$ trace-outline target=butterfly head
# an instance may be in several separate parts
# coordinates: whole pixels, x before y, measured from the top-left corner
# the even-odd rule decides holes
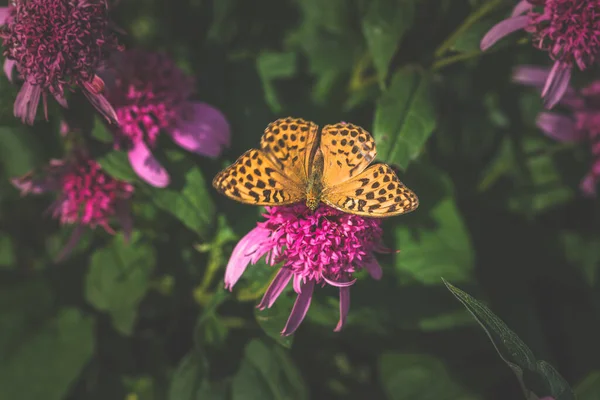
[[[306,195],[306,205],[311,211],[315,211],[319,205],[320,203],[320,198],[310,193]]]

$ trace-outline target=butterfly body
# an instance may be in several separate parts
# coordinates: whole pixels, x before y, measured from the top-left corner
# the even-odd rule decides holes
[[[348,213],[372,217],[386,217],[410,212],[418,207],[418,197],[402,183],[390,166],[381,163],[370,165],[376,155],[375,143],[371,135],[360,127],[347,123],[326,125],[320,132],[316,124],[301,119],[288,117],[274,121],[267,127],[261,139],[261,148],[248,150],[234,163],[214,177],[213,186],[228,197],[246,204],[278,206],[304,202],[308,208],[314,211],[322,202],[329,206]]]

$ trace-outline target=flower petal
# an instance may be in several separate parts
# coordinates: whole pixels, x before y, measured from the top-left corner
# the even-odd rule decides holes
[[[34,194],[41,194],[50,191],[56,190],[58,187],[57,183],[51,174],[47,175],[43,178],[33,178],[33,174],[34,173],[30,172],[20,177],[11,178],[11,182],[15,187],[21,191],[21,195]]]
[[[350,281],[337,282],[335,281],[330,280],[323,276],[323,278],[328,284],[332,286],[341,288],[348,287],[352,286],[357,280],[356,278]]]
[[[521,65],[513,69],[512,81],[525,85],[532,86],[542,90],[545,84],[550,73],[550,68],[542,67],[531,65]]]
[[[380,265],[375,257],[370,257],[369,259],[365,261],[364,266],[367,270],[370,275],[373,279],[377,280],[381,279],[382,275],[382,269]]]
[[[56,258],[54,262],[59,263],[65,260],[66,258],[73,250],[77,245],[83,233],[85,226],[81,224],[77,224],[74,229],[67,243],[60,252]]]
[[[260,227],[256,227],[249,232],[238,242],[231,255],[226,268],[224,280],[225,282],[225,288],[231,290],[237,282],[255,255],[255,251],[250,251],[266,240],[270,234],[270,230]]]
[[[128,153],[130,163],[134,171],[144,180],[153,186],[162,188],[167,186],[170,181],[170,177],[166,171],[154,157],[145,144],[141,141],[134,144],[134,146]]]
[[[182,121],[169,132],[176,143],[181,147],[191,152],[210,157],[218,157],[224,147],[230,146],[230,128],[228,123],[223,114],[215,108],[205,103],[194,103],[190,105],[192,110],[191,117]]]
[[[511,17],[514,17],[522,14],[532,9],[532,4],[530,3],[526,0],[521,0],[514,8],[512,12]]]
[[[264,295],[261,301],[257,306],[261,311],[265,308],[270,308],[288,284],[292,276],[292,271],[288,268],[281,268],[269,286]]]
[[[302,286],[301,291],[298,295],[283,331],[281,332],[282,336],[287,336],[293,334],[299,326],[305,317],[311,302],[314,286],[314,280],[310,280],[303,285]]]
[[[349,310],[350,306],[350,288],[344,287],[339,289],[339,298],[340,318],[338,323],[334,331],[337,332],[341,331],[341,330],[345,324]]]
[[[544,106],[548,109],[553,108],[561,99],[569,87],[569,83],[571,76],[571,66],[559,62],[555,62],[546,81],[545,85],[542,91],[542,96],[544,100]]]
[[[529,17],[527,16],[517,16],[510,18],[506,19],[500,22],[490,29],[482,39],[480,43],[480,47],[482,51],[485,51],[501,39],[513,32],[524,28],[528,25]]]
[[[82,86],[82,91],[90,103],[99,111],[101,115],[105,117],[110,124],[119,125],[118,117],[114,109],[102,93],[102,91],[104,84],[101,78],[96,75],[95,74],[93,82],[83,82]]]
[[[9,81],[9,82],[13,83],[13,81],[12,77],[14,69],[16,65],[16,61],[9,59],[5,59],[5,61],[3,65],[3,69],[6,76]]]
[[[22,86],[16,98],[14,105],[14,113],[15,117],[21,118],[22,122],[33,126],[42,90],[40,86],[31,84],[26,81]]]
[[[10,11],[9,7],[0,7],[0,25],[4,25],[6,24],[8,19],[10,16]]]
[[[543,112],[537,116],[536,124],[546,135],[560,142],[576,142],[584,140],[585,136],[581,132],[576,129],[575,121],[566,116],[553,113]]]

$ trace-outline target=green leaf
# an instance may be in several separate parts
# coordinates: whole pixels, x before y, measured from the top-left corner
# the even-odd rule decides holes
[[[254,339],[248,344],[240,368],[232,380],[232,400],[240,400],[299,399],[308,399],[307,389],[301,376],[284,349],[276,345],[270,346],[259,340]]]
[[[151,196],[155,204],[160,208],[168,212],[178,219],[186,226],[200,235],[205,235],[215,216],[214,207],[207,188],[207,184],[199,168],[193,167],[185,174],[185,182],[180,192],[168,188],[166,189],[150,188]]]
[[[368,2],[366,14],[362,20],[362,30],[373,59],[380,83],[383,86],[388,73],[388,68],[393,56],[396,51],[405,32],[412,26],[415,10],[415,6],[412,0],[404,0],[399,2],[396,0],[372,0]]]
[[[450,48],[452,50],[465,53],[478,52],[480,51],[480,44],[481,40],[486,33],[491,28],[498,22],[495,18],[486,18],[488,19],[483,19],[476,22],[458,36]]]
[[[403,223],[398,224],[395,230],[397,247],[401,251],[396,257],[396,270],[401,274],[408,274],[412,278],[423,284],[432,285],[439,284],[439,280],[442,276],[446,277],[451,276],[454,281],[469,281],[473,270],[473,249],[469,234],[454,200],[452,182],[443,172],[424,164],[415,164],[416,168],[411,170],[411,181],[415,182],[413,189],[418,196],[422,199],[420,207],[413,213],[403,217]],[[435,203],[431,204],[432,199],[438,199]]]
[[[112,143],[114,139],[113,135],[108,129],[106,125],[100,116],[95,116],[93,126],[91,134],[93,138],[103,143]]]
[[[258,74],[262,82],[266,102],[274,113],[279,113],[282,109],[273,81],[277,79],[292,77],[296,72],[296,54],[292,52],[279,53],[273,52],[263,52],[258,56],[256,61]]]
[[[12,269],[16,260],[16,255],[15,255],[13,239],[8,235],[4,233],[0,233],[0,269]]]
[[[58,316],[45,323],[40,324],[27,333],[20,337],[20,342],[7,352],[3,352],[3,359],[0,365],[0,385],[3,397],[8,399],[31,400],[43,399],[48,400],[61,400],[65,398],[71,386],[90,359],[94,351],[93,332],[93,320],[74,308],[66,308],[61,310]]]
[[[572,232],[564,232],[561,236],[561,241],[563,245],[565,255],[569,261],[579,268],[587,283],[592,287],[596,284],[599,275],[600,259],[600,252],[597,251],[600,247],[600,238],[593,236],[588,237]]]
[[[282,336],[281,333],[289,317],[295,298],[288,295],[291,290],[290,284],[288,288],[280,295],[271,308],[267,308],[263,310],[255,309],[255,316],[256,320],[265,333],[270,337],[286,348],[291,348],[293,341],[293,335],[286,336]]]
[[[85,284],[85,295],[88,302],[98,309],[107,312],[111,317],[115,329],[124,335],[131,335],[136,318],[138,306],[150,287],[150,280],[155,267],[155,258],[154,249],[148,244],[141,241],[139,233],[134,232],[130,243],[126,244],[122,235],[117,235],[109,246],[96,251],[92,256],[90,265]]]
[[[474,400],[479,398],[469,393],[457,383],[453,381],[445,367],[443,362],[429,355],[389,353],[383,355],[379,361],[380,378],[388,398],[394,400]]]
[[[588,374],[586,378],[582,382],[577,385],[576,390],[578,400],[600,400],[600,370],[595,370]]]
[[[5,174],[9,177],[14,177],[22,175],[32,170],[37,166],[37,162],[39,157],[38,153],[38,142],[33,133],[25,128],[15,127],[0,127],[0,162],[5,171]]]
[[[206,397],[206,393],[209,389],[210,383],[208,380],[208,367],[206,358],[199,352],[194,350],[184,356],[173,375],[170,385],[167,400],[201,400],[214,397]]]
[[[406,169],[411,160],[415,159],[421,152],[424,145],[436,126],[436,119],[430,93],[430,76],[422,72],[409,69],[402,69],[394,74],[391,84],[381,97],[376,106],[373,134],[378,145],[378,158],[389,163],[396,164],[402,169]]]
[[[568,384],[553,367],[543,360],[537,361],[533,353],[517,335],[499,318],[486,306],[468,294],[452,285],[444,280],[444,283],[454,296],[465,306],[485,331],[502,359],[513,371],[521,384],[527,399],[534,400],[546,396],[551,396],[556,400],[575,400],[575,394]]]
[[[96,160],[101,166],[104,171],[114,178],[120,180],[127,182],[133,182],[137,180],[137,174],[133,171],[126,153],[122,151],[111,151]]]

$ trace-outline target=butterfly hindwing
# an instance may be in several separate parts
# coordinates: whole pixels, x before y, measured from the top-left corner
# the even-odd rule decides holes
[[[258,205],[285,205],[302,201],[305,195],[303,188],[299,183],[288,178],[261,150],[251,149],[238,158],[233,164],[219,173],[213,180],[213,186],[220,192],[234,200],[244,203]]]
[[[325,189],[321,201],[332,207],[347,213],[370,217],[387,217],[407,213],[416,209],[419,203],[417,196],[401,182],[390,166],[383,164],[374,164],[361,173],[342,183]]]
[[[327,125],[323,127],[320,139],[320,148],[323,154],[324,160],[323,181],[324,187],[329,187],[334,186],[348,180],[364,171],[368,166],[376,157],[376,151],[374,139],[369,132],[358,126],[348,123],[340,123],[333,125]]]

